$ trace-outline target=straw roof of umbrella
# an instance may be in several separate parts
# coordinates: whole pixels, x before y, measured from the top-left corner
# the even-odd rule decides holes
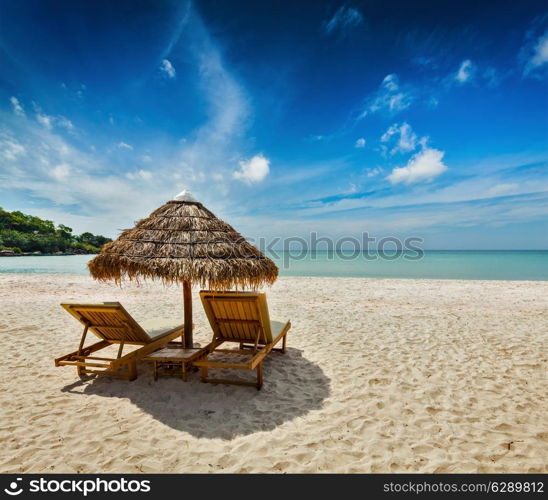
[[[272,284],[278,276],[278,269],[274,262],[249,243],[231,226],[218,218],[187,192],[182,193],[156,210],[148,217],[137,222],[135,228],[124,230],[116,240],[105,245],[101,253],[89,262],[88,266],[93,277],[102,281],[113,280],[119,283],[125,278],[131,279],[147,278],[160,279],[165,283],[188,282],[219,290],[234,288],[256,288],[264,284]]]

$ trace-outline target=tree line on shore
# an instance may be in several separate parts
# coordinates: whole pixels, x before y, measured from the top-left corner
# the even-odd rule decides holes
[[[58,253],[77,254],[98,253],[104,244],[112,240],[103,236],[85,232],[79,235],[74,235],[71,228],[62,224],[57,225],[49,220],[44,220],[36,216],[25,214],[19,211],[8,212],[0,207],[0,255],[43,254],[54,254]]]

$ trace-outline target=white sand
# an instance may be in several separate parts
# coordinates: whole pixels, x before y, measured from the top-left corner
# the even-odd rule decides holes
[[[139,363],[139,378],[133,382],[102,377],[80,382],[73,367],[54,367],[53,358],[76,349],[81,331],[79,324],[57,305],[62,301],[88,301],[119,300],[138,318],[181,315],[180,288],[163,289],[161,285],[120,288],[98,284],[83,275],[0,275],[1,409],[1,472],[301,472],[548,472],[547,386],[548,312],[548,282],[527,282],[341,279],[337,278],[283,278],[268,292],[272,318],[292,320],[287,355],[273,354],[265,364],[265,384],[262,391],[246,387],[202,384],[194,373],[187,384],[171,376],[154,383],[150,366]],[[200,304],[195,296],[195,339],[205,344],[210,336]]]

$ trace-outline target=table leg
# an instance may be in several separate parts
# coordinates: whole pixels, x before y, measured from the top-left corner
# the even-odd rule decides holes
[[[186,364],[184,361],[180,364],[182,364],[182,378],[185,383],[187,380],[186,368]]]

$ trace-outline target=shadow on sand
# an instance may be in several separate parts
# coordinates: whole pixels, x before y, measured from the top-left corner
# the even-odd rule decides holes
[[[231,439],[236,436],[271,430],[286,422],[321,408],[330,391],[330,379],[325,375],[320,367],[304,358],[301,351],[294,348],[289,348],[284,356],[273,352],[264,362],[264,386],[260,392],[251,387],[205,384],[200,382],[198,373],[191,373],[187,384],[175,377],[163,377],[154,383],[150,364],[142,362],[138,365],[139,378],[133,382],[104,377],[93,377],[65,386],[62,391],[87,395],[127,399],[157,420],[177,430],[184,431],[197,437]],[[255,372],[243,372],[242,377],[253,380]],[[234,369],[229,375],[234,376]]]

